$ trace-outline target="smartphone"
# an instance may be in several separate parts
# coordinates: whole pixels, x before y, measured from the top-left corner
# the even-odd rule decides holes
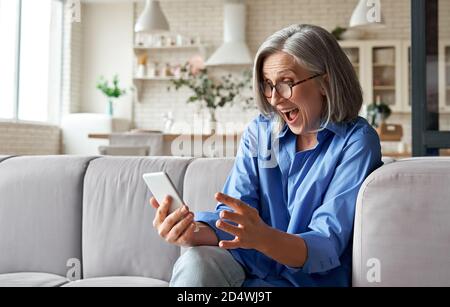
[[[165,172],[156,172],[154,173],[149,173],[143,174],[143,178],[146,184],[159,204],[163,204],[162,203],[164,199],[168,194],[172,198],[172,202],[171,206],[169,210],[169,214],[173,212],[182,207],[184,203],[182,199],[168,176]]]

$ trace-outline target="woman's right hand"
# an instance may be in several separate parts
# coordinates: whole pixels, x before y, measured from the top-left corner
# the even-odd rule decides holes
[[[156,210],[156,213],[153,222],[153,227],[157,230],[159,235],[169,243],[181,246],[193,246],[194,233],[196,229],[196,225],[193,221],[194,215],[186,205],[169,214],[169,209],[172,203],[172,199],[167,195],[162,204],[159,204],[155,198],[151,196],[150,203]]]

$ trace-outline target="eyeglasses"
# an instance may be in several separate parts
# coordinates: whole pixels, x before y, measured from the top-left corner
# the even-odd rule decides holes
[[[265,97],[268,98],[272,98],[274,87],[279,96],[280,96],[286,99],[290,99],[292,96],[292,88],[303,83],[323,75],[324,74],[318,74],[300,81],[294,83],[290,82],[280,82],[275,85],[271,85],[273,84],[268,80],[265,81],[261,83],[261,89],[263,92]]]

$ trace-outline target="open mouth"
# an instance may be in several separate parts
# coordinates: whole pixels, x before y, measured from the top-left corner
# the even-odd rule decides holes
[[[287,122],[291,124],[295,122],[298,117],[299,113],[299,109],[298,108],[295,108],[281,112],[283,113],[285,118],[287,121]]]

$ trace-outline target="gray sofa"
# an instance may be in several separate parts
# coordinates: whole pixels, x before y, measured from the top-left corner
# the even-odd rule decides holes
[[[12,157],[0,156],[0,286],[167,286],[173,265],[181,253],[180,248],[168,244],[158,237],[152,226],[154,210],[148,203],[150,194],[142,179],[142,173],[166,170],[187,204],[195,211],[215,209],[214,192],[221,190],[234,159],[199,159],[168,157],[103,157],[57,156]],[[425,158],[399,161],[387,164],[370,175],[364,183],[358,196],[354,237],[353,286],[450,286],[450,158]]]

